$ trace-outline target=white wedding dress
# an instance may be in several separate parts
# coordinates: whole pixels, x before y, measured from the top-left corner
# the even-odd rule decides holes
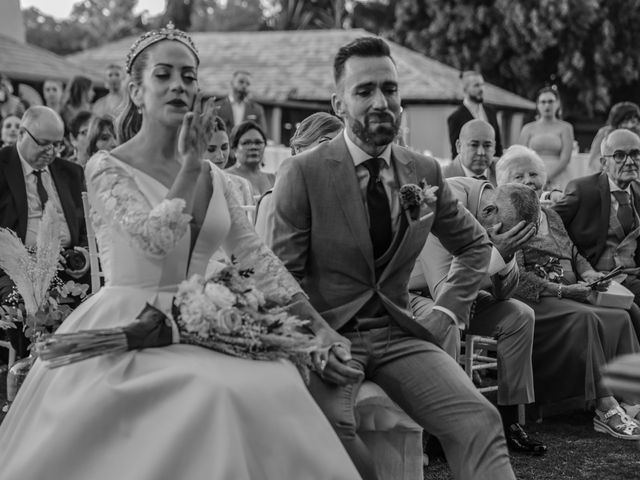
[[[40,361],[35,363],[0,429],[0,479],[50,480],[245,480],[355,479],[360,478],[337,437],[308,392],[296,368],[287,361],[269,362],[240,359],[195,346],[177,344],[163,348],[155,348],[99,357],[52,370]],[[58,332],[117,327],[133,320],[147,302],[168,310],[177,286],[188,275],[204,272],[211,254],[224,244],[243,266],[252,265],[260,288],[286,298],[300,289],[273,254],[260,242],[219,169],[212,167],[213,192],[201,230],[191,250],[191,230],[180,199],[164,200],[168,189],[151,177],[104,152],[97,153],[85,167],[93,219],[107,285],[81,305],[66,320]]]

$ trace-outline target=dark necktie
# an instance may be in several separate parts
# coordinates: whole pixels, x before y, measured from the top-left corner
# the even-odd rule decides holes
[[[36,185],[37,193],[41,203],[41,208],[44,209],[45,204],[48,199],[48,195],[43,183],[41,176],[43,172],[42,170],[33,170],[33,174],[36,178]]]
[[[390,207],[383,183],[380,177],[380,163],[384,159],[376,158],[371,158],[363,163],[369,172],[369,179],[367,187],[367,201],[370,223],[370,236],[372,241],[374,253],[374,258],[379,258],[388,248],[391,242],[392,236]]]
[[[474,175],[473,178],[475,179],[482,180],[486,181],[487,179],[486,175],[482,174],[480,175]]]
[[[630,195],[625,191],[620,190],[612,192],[618,203],[617,217],[623,229],[625,236],[634,228],[634,217],[633,208],[630,201]]]

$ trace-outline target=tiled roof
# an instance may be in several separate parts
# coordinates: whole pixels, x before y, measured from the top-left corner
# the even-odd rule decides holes
[[[84,75],[97,82],[103,82],[102,69],[94,70],[89,66],[78,65],[69,61],[64,57],[55,54],[49,51],[26,43],[22,43],[0,34],[0,72],[6,75],[12,80],[33,81],[42,81],[46,79],[57,79],[66,81],[75,75]]]
[[[224,95],[229,91],[229,81],[234,71],[242,69],[252,72],[252,93],[258,100],[275,102],[290,101],[328,101],[333,90],[332,68],[333,58],[339,47],[359,37],[370,34],[362,29],[347,30],[325,30],[250,32],[204,32],[191,34],[201,54],[201,65],[199,74],[200,86],[206,93]],[[405,102],[458,102],[463,98],[458,75],[459,71],[395,43],[389,42],[399,70],[401,95]],[[100,47],[69,56],[69,60],[100,69],[109,63],[123,62],[127,52],[134,39],[130,37]],[[485,84],[485,101],[503,107],[529,110],[536,107],[533,102],[493,85]]]

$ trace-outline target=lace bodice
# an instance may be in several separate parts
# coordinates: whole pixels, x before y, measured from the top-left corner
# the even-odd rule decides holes
[[[274,254],[260,240],[235,196],[229,180],[217,167],[210,165],[213,191],[203,224],[191,249],[190,215],[184,213],[185,202],[181,199],[166,199],[167,188],[149,175],[119,160],[107,152],[97,152],[86,165],[87,190],[91,207],[91,215],[107,285],[154,289],[161,291],[173,291],[180,282],[192,274],[204,274],[209,258],[218,248],[223,247],[229,257],[235,259],[242,268],[254,268],[254,279],[267,296],[284,302],[302,290]]]

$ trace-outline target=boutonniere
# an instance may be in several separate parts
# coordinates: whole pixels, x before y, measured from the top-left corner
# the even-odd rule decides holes
[[[411,219],[415,221],[424,217],[421,213],[426,210],[429,214],[431,211],[431,207],[435,206],[437,199],[436,193],[439,187],[428,185],[424,180],[420,180],[419,185],[411,184],[407,184],[402,186],[399,190],[401,207],[408,213]]]

